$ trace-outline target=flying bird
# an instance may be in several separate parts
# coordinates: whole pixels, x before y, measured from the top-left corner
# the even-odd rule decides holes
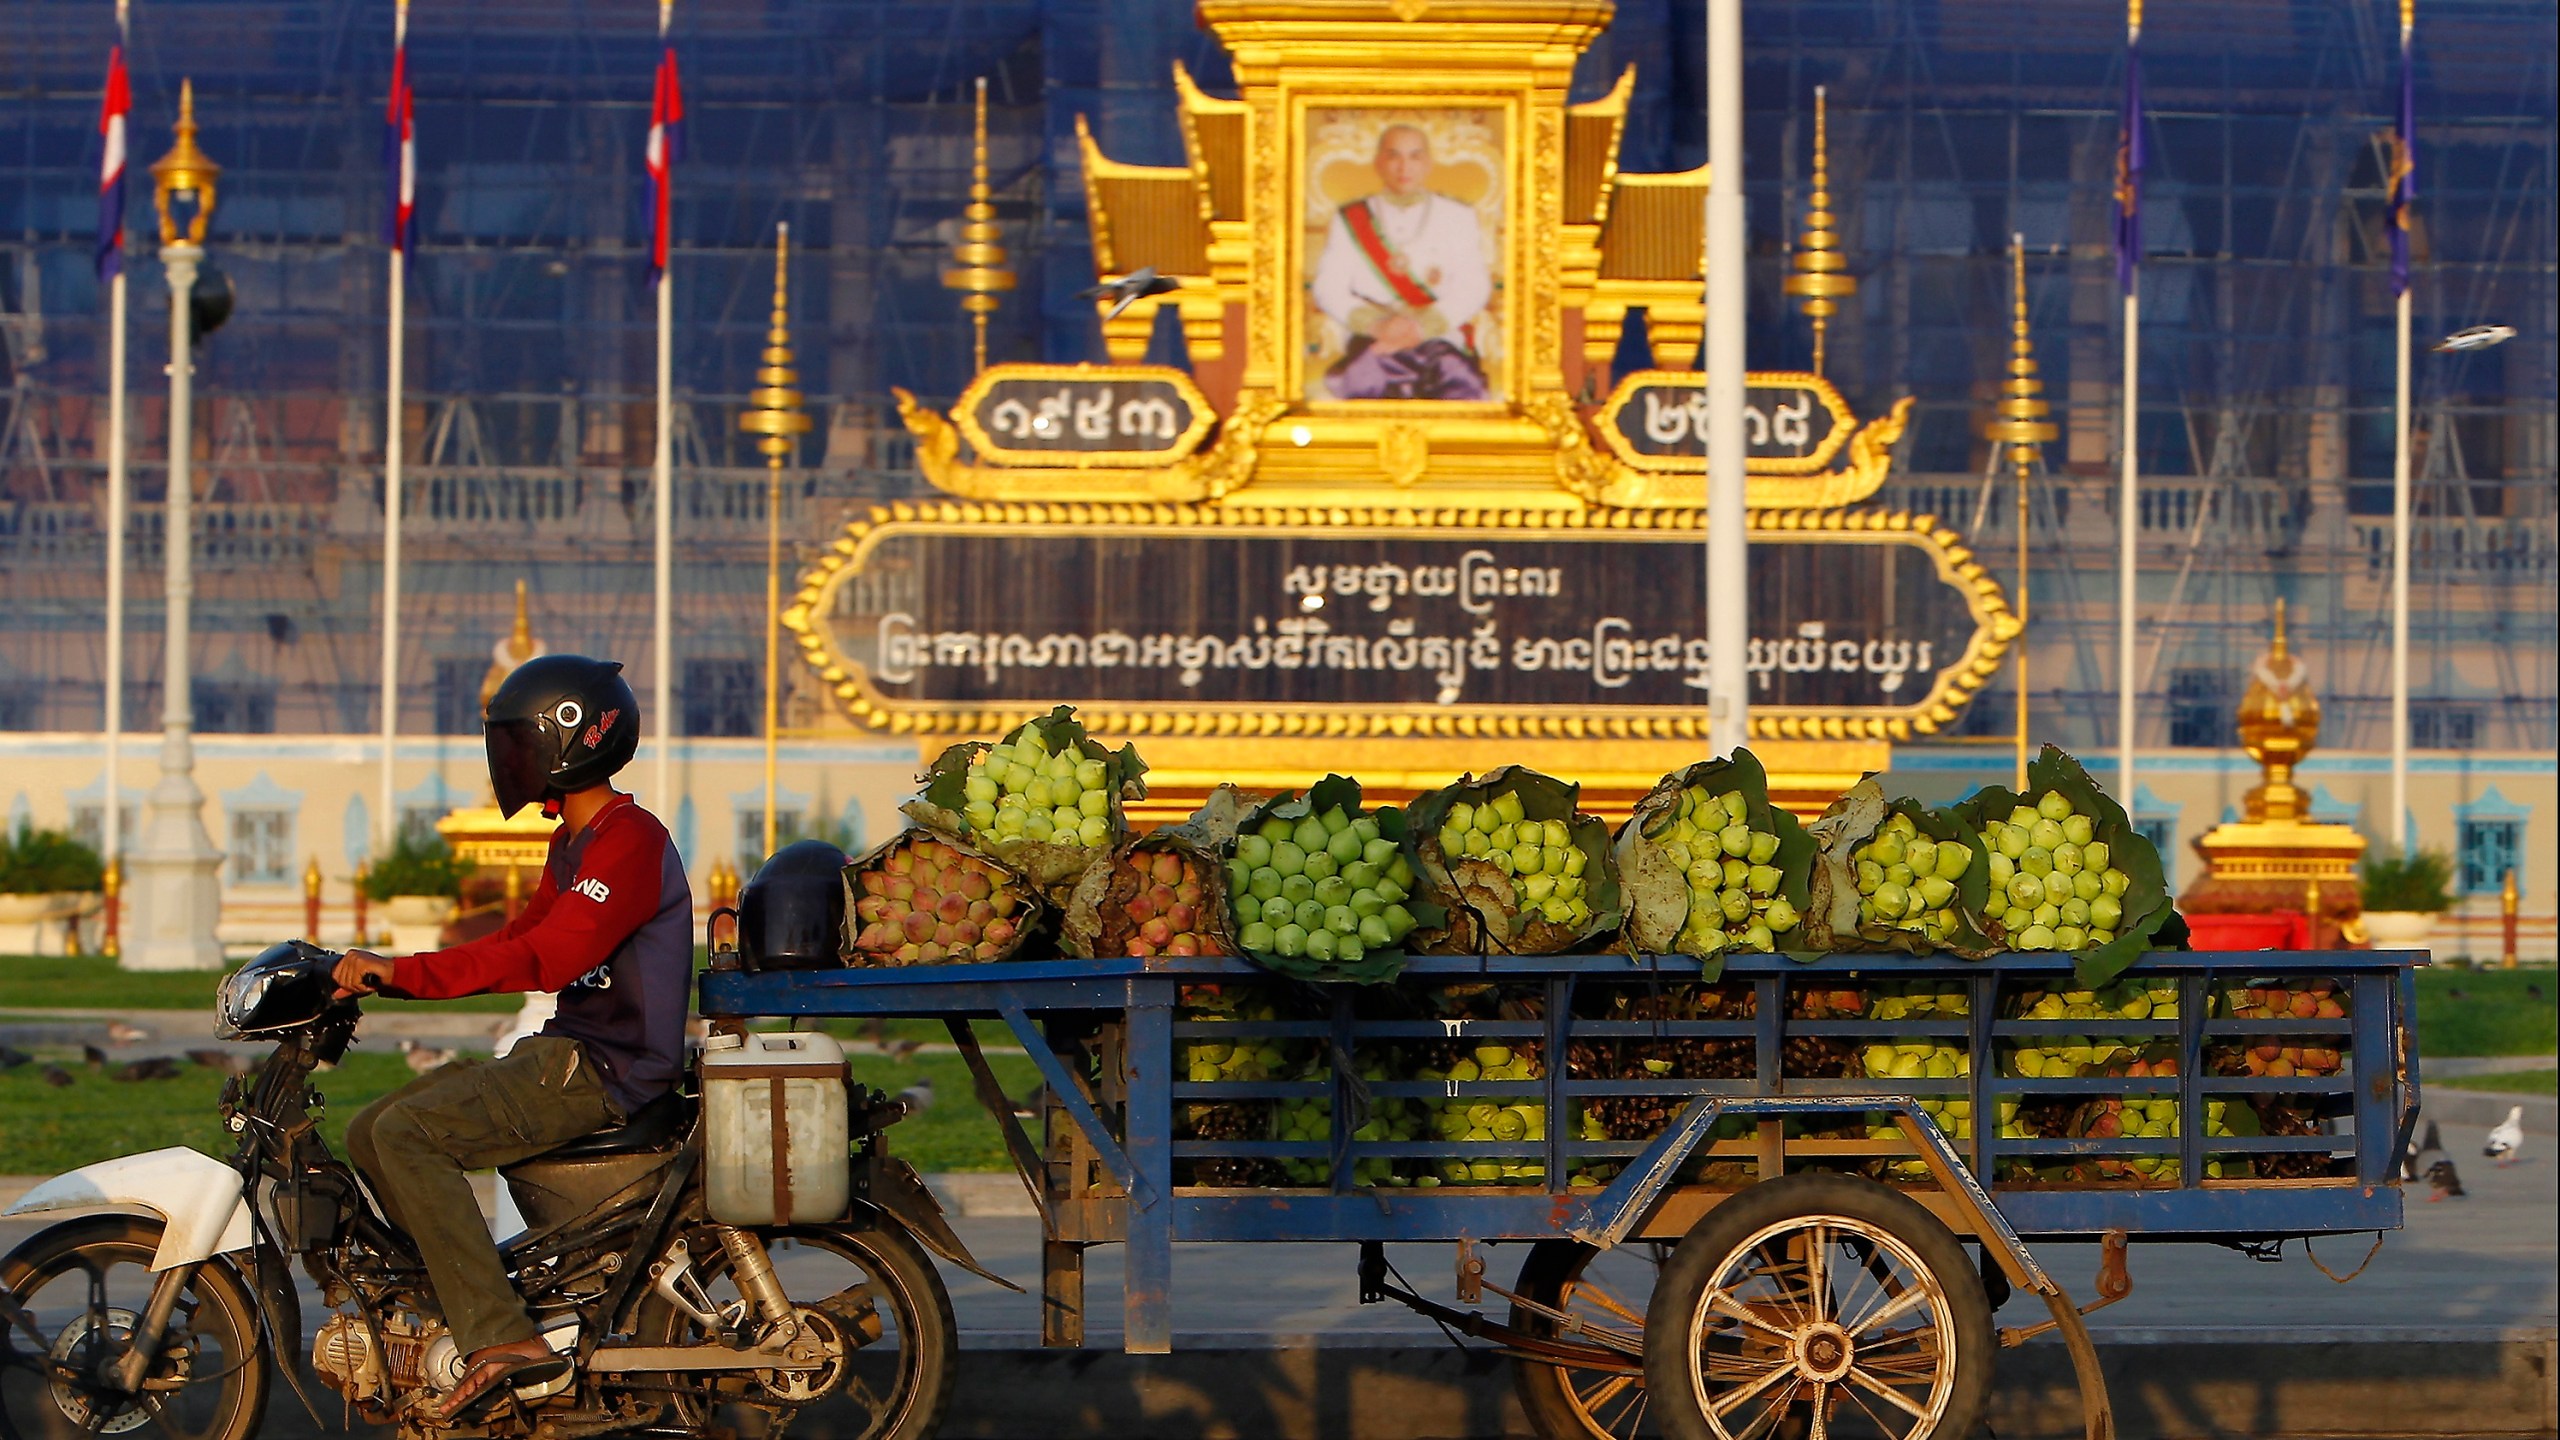
[[[116,1020],[109,1023],[107,1033],[111,1043],[120,1046],[127,1046],[142,1043],[152,1039],[151,1031],[122,1020]]]
[[[2464,328],[2452,333],[2431,348],[2440,353],[2454,353],[2481,350],[2493,347],[2515,337],[2517,331],[2512,325],[2489,324]]]
[[[1098,300],[1108,298],[1115,302],[1104,317],[1106,321],[1116,318],[1140,298],[1163,294],[1179,288],[1179,281],[1159,274],[1152,266],[1143,266],[1118,279],[1105,282],[1078,294],[1078,298]]]
[[[2433,1189],[2428,1202],[2435,1203],[2448,1198],[2462,1198],[2466,1193],[2450,1158],[2437,1160],[2426,1173]]]
[[[47,1064],[40,1073],[45,1084],[55,1088],[67,1087],[75,1083],[74,1077],[58,1065]]]
[[[2505,1120],[2489,1133],[2482,1153],[2502,1168],[2511,1164],[2518,1158],[2523,1138],[2521,1122],[2522,1106],[2511,1106]]]

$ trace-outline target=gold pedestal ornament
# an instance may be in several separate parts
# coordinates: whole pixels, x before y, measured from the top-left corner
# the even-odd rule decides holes
[[[2271,649],[2254,664],[2238,713],[2237,729],[2245,753],[2262,766],[2263,780],[2243,797],[2243,819],[2217,826],[2193,842],[2208,867],[2207,877],[2180,897],[2181,908],[2191,913],[2267,913],[2299,910],[2306,893],[2317,930],[2311,940],[2315,948],[2332,939],[2356,945],[2365,942],[2357,869],[2367,841],[2351,826],[2310,819],[2308,798],[2296,782],[2298,768],[2316,746],[2321,708],[2310,686],[2308,668],[2289,646],[2285,601],[2277,601]]]
[[[435,823],[435,829],[457,858],[474,866],[474,871],[500,883],[517,868],[538,873],[547,862],[549,841],[559,823],[536,806],[525,806],[509,818],[493,802],[456,809]],[[483,713],[508,675],[524,663],[548,652],[530,630],[527,582],[519,578],[515,588],[515,609],[510,634],[493,647],[491,664],[484,673],[479,695]]]

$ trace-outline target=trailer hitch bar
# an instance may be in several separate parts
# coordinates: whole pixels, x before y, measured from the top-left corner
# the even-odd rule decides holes
[[[1507,1323],[1486,1318],[1480,1311],[1459,1309],[1432,1301],[1388,1280],[1382,1242],[1363,1241],[1360,1248],[1359,1278],[1361,1303],[1395,1301],[1463,1335],[1492,1342],[1498,1352],[1539,1362],[1596,1370],[1641,1373],[1642,1339],[1594,1327],[1581,1317],[1547,1306],[1481,1279],[1481,1262],[1474,1267],[1480,1286],[1571,1333],[1590,1337],[1589,1345],[1525,1332]]]

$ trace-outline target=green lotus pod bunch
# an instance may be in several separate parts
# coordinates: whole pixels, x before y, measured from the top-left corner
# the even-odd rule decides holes
[[[2096,817],[2077,812],[2062,791],[2049,789],[2031,805],[2015,805],[2006,821],[1988,821],[1983,836],[1990,863],[1989,917],[2004,928],[2008,947],[2017,951],[2055,950],[2078,951],[2111,943],[2123,917],[2122,900],[2132,880],[2128,872],[2115,866],[2107,844],[2095,838]]]
[[[1678,939],[1683,952],[1704,955],[1727,949],[1764,952],[1778,949],[1778,937],[1797,929],[1801,919],[1794,905],[1780,892],[1784,877],[1775,862],[1782,842],[1777,834],[1752,828],[1746,796],[1738,790],[1715,795],[1700,785],[1682,790],[1678,818],[1657,838],[1666,855],[1687,874],[1690,894],[1688,917]]]
[[[1970,995],[1962,981],[1951,977],[1946,979],[1923,979],[1908,981],[1875,981],[1868,984],[1869,997],[1865,1013],[1878,1021],[1935,1016],[1964,1016],[1969,1014]]]
[[[1400,943],[1417,922],[1407,905],[1416,879],[1396,840],[1384,837],[1373,815],[1354,816],[1335,806],[1294,821],[1273,815],[1237,837],[1229,869],[1229,896],[1239,941],[1245,950],[1347,964]]]
[[[1958,886],[1973,858],[1970,846],[1957,842],[1940,842],[1920,832],[1909,815],[1895,810],[1872,839],[1852,852],[1862,924],[1918,933],[1933,943],[1943,942],[1958,925]]]
[[[1025,725],[1009,740],[993,745],[972,759],[964,782],[962,814],[972,832],[1006,840],[1020,840],[1093,849],[1107,848],[1113,840],[1111,766],[1071,745],[1053,752],[1037,726]]]
[[[1577,928],[1591,921],[1592,909],[1585,872],[1589,857],[1574,843],[1567,819],[1532,820],[1526,817],[1520,795],[1506,791],[1476,806],[1460,800],[1450,806],[1438,835],[1444,864],[1471,857],[1488,862],[1512,881],[1514,910],[1524,915],[1533,910],[1551,924]]]
[[[2179,992],[2176,984],[2125,979],[2097,989],[2047,991],[2019,1009],[2019,1018],[2042,1020],[2086,1019],[2175,1020],[2180,1016]]]
[[[1178,1048],[1178,1059],[1189,1081],[1196,1083],[1264,1081],[1285,1074],[1291,1062],[1283,1041],[1275,1037],[1239,1036],[1233,1040],[1206,1038],[1185,1040]],[[1180,1013],[1181,1019],[1220,1022],[1273,1020],[1279,1018],[1277,1010],[1265,999],[1243,998],[1205,1006],[1185,1006]]]
[[[1450,1158],[1434,1162],[1434,1171],[1414,1178],[1415,1186],[1536,1184],[1545,1180],[1545,1164],[1524,1152],[1545,1142],[1547,1119],[1544,1103],[1523,1096],[1478,1096],[1429,1102],[1431,1137],[1446,1142],[1499,1146],[1510,1153],[1475,1159]],[[1522,1081],[1542,1078],[1539,1066],[1507,1045],[1489,1041],[1475,1046],[1470,1056],[1459,1058],[1445,1070],[1428,1066],[1416,1069],[1414,1079],[1429,1081]],[[1606,1139],[1606,1129],[1587,1119],[1584,1125],[1585,1138]]]
[[[2168,1095],[2107,1097],[2089,1106],[2077,1128],[2085,1138],[2176,1138],[2180,1134],[2176,1097]],[[2103,1168],[2147,1180],[2165,1182],[2177,1180],[2180,1170],[2176,1156],[2145,1154],[2104,1161]],[[2206,1133],[2208,1137],[2233,1137],[2238,1133],[2233,1126],[2229,1102],[2210,1098],[2206,1103]],[[2207,1178],[2223,1178],[2226,1169],[2220,1157],[2208,1157],[2204,1168]]]
[[[1907,1038],[1894,1042],[1877,1041],[1860,1051],[1860,1069],[1867,1078],[1884,1080],[1949,1079],[1970,1076],[1970,1058],[1962,1048],[1922,1039]],[[1960,1095],[1925,1094],[1916,1097],[1919,1108],[1952,1140],[1966,1140],[1972,1136],[1973,1108],[1971,1100]],[[1927,1164],[1917,1159],[1890,1161],[1887,1172],[1898,1177],[1915,1179],[1927,1176]],[[1899,1139],[1901,1132],[1889,1116],[1871,1117],[1868,1132],[1871,1139]]]

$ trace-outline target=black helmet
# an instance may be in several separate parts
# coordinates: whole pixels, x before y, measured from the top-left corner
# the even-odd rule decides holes
[[[510,673],[489,702],[483,719],[490,778],[502,813],[511,817],[518,809],[605,782],[634,757],[640,737],[638,705],[618,663],[571,655],[546,655],[525,662]]]
[[[739,897],[739,929],[743,964],[750,970],[829,968],[840,963],[846,908],[843,873],[847,858],[839,848],[822,840],[804,839],[784,846],[763,863],[741,889]]]

